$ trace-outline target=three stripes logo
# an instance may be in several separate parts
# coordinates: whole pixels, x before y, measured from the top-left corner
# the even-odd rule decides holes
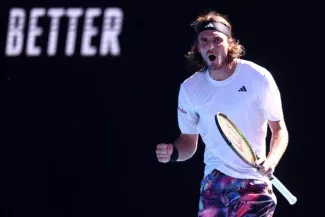
[[[214,27],[212,23],[209,23],[209,24],[205,26],[205,28],[212,27],[213,28]]]
[[[247,90],[245,86],[243,86],[237,91],[242,92],[247,92]]]

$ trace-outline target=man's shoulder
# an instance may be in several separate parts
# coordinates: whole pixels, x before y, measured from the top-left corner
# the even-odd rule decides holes
[[[199,70],[201,71],[197,71],[188,77],[184,79],[181,83],[181,86],[191,87],[195,87],[196,86],[202,82],[206,81],[206,74],[205,76],[206,70]]]
[[[202,71],[197,71],[188,77],[183,80],[180,85],[180,91],[187,93],[185,94],[192,97],[193,96],[203,87],[201,86],[205,86],[207,81],[206,76],[206,70],[200,70]]]
[[[243,71],[245,71],[247,75],[247,73],[251,73],[252,75],[264,77],[265,75],[271,73],[268,70],[268,69],[261,65],[256,63],[256,62],[249,60],[243,59],[239,59],[241,60],[238,60],[242,67]]]
[[[243,79],[250,80],[255,84],[260,85],[265,84],[265,81],[273,81],[274,79],[272,73],[265,67],[252,61],[246,60],[240,60],[240,64],[242,64],[242,71],[243,71],[242,75],[244,76],[240,77]]]

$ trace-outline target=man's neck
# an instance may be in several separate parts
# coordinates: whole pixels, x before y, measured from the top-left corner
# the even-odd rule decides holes
[[[235,60],[233,63],[229,64],[224,64],[220,69],[216,70],[210,70],[209,68],[209,71],[211,78],[217,81],[221,81],[226,79],[230,77],[234,72],[236,68],[237,64]]]

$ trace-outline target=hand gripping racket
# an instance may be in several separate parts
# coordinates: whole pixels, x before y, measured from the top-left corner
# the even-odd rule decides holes
[[[234,150],[236,154],[248,164],[257,169],[259,166],[255,163],[258,159],[250,144],[247,140],[243,134],[238,128],[225,114],[221,113],[217,113],[215,117],[216,124],[221,134],[228,145]],[[297,199],[276,177],[272,174],[269,178],[272,183],[279,191],[288,201],[292,205],[296,203]]]

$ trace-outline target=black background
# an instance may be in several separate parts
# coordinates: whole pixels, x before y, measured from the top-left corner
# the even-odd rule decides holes
[[[177,99],[179,84],[192,73],[186,67],[184,55],[189,49],[194,37],[190,24],[199,13],[211,9],[227,14],[233,26],[233,32],[246,49],[245,59],[251,60],[269,69],[277,82],[282,94],[284,111],[290,136],[290,143],[287,151],[274,173],[298,198],[298,203],[291,207],[277,190],[278,205],[275,216],[321,216],[322,186],[320,163],[322,159],[321,121],[322,101],[324,93],[323,78],[323,7],[311,1],[300,3],[292,1],[187,1],[183,3],[174,1],[62,1],[13,1],[1,2],[1,56],[2,88],[3,126],[1,147],[3,208],[5,217],[40,216],[56,217],[71,216],[126,216],[185,217],[196,216],[198,205],[199,187],[203,172],[203,158],[204,144],[200,141],[198,152],[188,161],[175,164],[158,164],[155,154],[156,143],[174,141],[179,133],[176,116]],[[121,55],[117,57],[109,56],[82,57],[79,53],[80,41],[77,42],[77,53],[71,57],[64,56],[64,36],[66,32],[66,24],[62,23],[58,54],[52,58],[44,54],[38,57],[28,57],[24,54],[18,57],[5,57],[5,46],[9,11],[10,7],[21,7],[27,10],[34,7],[101,7],[120,7],[124,13],[123,27],[120,37]],[[38,44],[45,48],[47,41],[46,36],[38,38]],[[40,23],[47,34],[48,20],[44,18]],[[95,23],[100,27],[100,20]],[[98,38],[93,43],[98,45]]]

